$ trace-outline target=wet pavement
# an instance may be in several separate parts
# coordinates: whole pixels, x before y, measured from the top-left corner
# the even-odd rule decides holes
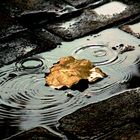
[[[93,140],[97,139],[102,140],[121,140],[125,139],[130,140],[139,140],[140,136],[140,129],[139,120],[138,122],[140,115],[139,116],[140,94],[140,88],[133,90],[129,91],[129,90],[124,92],[121,94],[106,100],[99,103],[92,104],[80,109],[73,113],[67,116],[63,117],[60,121],[60,129],[65,132],[69,139],[86,140]],[[121,112],[120,110],[121,107]]]
[[[48,1],[42,0],[29,0],[24,2],[20,0],[5,1],[3,0],[0,4],[0,73],[0,130],[2,134],[0,139],[8,138],[8,140],[13,139],[35,139],[31,135],[38,132],[35,137],[39,140],[48,138],[52,139],[66,139],[67,133],[60,132],[58,127],[60,118],[61,118],[89,104],[93,104],[97,102],[102,104],[102,101],[119,94],[125,90],[140,87],[140,38],[140,6],[139,2],[135,1],[119,0],[121,1],[97,0],[69,0],[61,1],[52,0]],[[89,84],[88,88],[81,92],[77,90],[56,90],[45,86],[45,73],[47,73],[52,65],[57,62],[60,57],[68,56],[71,55],[78,59],[88,59],[103,70],[108,76],[104,79],[94,84]],[[138,131],[139,123],[131,122],[122,126],[120,130],[115,131],[108,139],[114,137],[118,134],[122,133],[121,137],[127,135],[123,130]],[[61,130],[66,130],[62,127],[64,122],[61,122]],[[75,139],[83,139],[80,135]],[[78,122],[82,124],[82,119]],[[69,122],[72,124],[74,120]],[[131,128],[131,123],[133,127]],[[120,139],[120,137],[115,139]]]

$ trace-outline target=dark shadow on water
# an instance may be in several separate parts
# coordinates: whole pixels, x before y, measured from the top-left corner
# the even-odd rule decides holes
[[[139,62],[140,64],[139,60],[140,59],[137,60],[138,64],[136,65],[137,71],[138,74],[134,74],[130,80],[127,82],[129,82],[128,85],[128,89],[140,87],[140,66]]]
[[[88,88],[88,80],[81,80],[77,83],[79,84],[76,84],[71,87],[72,90],[80,90],[78,91],[82,92]]]
[[[74,91],[74,90],[78,90],[78,91],[82,92],[88,88],[89,87],[89,83],[88,80],[83,79],[81,80],[76,84],[72,85],[73,86],[68,89],[70,89]],[[66,90],[69,88],[65,86],[61,87],[63,88],[57,89],[55,90]],[[49,86],[46,82],[45,86]],[[44,75],[47,76],[47,74]]]
[[[7,116],[2,118],[1,116],[0,121],[0,140],[2,140],[11,136],[12,135],[17,134],[15,133],[19,132],[20,129],[19,129],[18,125],[14,125],[14,122],[21,122],[16,120],[20,119],[15,116],[14,118],[10,116],[10,114],[8,112],[13,112],[13,108],[12,110],[11,108],[4,105],[0,105],[4,108],[3,109],[7,110],[7,112],[9,115],[7,115]],[[4,116],[4,113],[3,114]]]
[[[140,87],[140,76],[133,76],[131,80],[130,79],[128,89]]]
[[[9,137],[12,135],[16,134],[19,130],[20,129],[16,126],[10,126],[10,122],[13,120],[10,120],[9,118],[7,119],[2,119],[4,120],[0,122],[3,122],[2,126],[0,126],[0,133],[1,131],[0,138],[1,140]]]

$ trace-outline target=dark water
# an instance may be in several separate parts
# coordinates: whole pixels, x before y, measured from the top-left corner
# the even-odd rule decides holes
[[[58,121],[61,117],[66,115],[90,103],[98,102],[120,93],[121,91],[132,88],[139,87],[140,85],[140,48],[139,46],[140,42],[137,38],[133,37],[126,33],[117,29],[111,29],[104,31],[97,35],[90,36],[70,42],[63,42],[63,44],[57,48],[49,52],[43,53],[30,59],[26,59],[15,64],[9,65],[1,68],[0,71],[0,130],[1,132],[0,139],[4,138],[21,131],[30,129],[39,125],[43,126],[47,126],[54,127],[58,125]],[[90,60],[96,65],[102,69],[108,76],[108,77],[94,84],[89,85],[89,88],[82,92],[69,90],[55,90],[45,86],[45,82],[44,75],[49,69],[60,57],[69,55],[73,55],[77,58],[85,58]],[[120,54],[115,50],[112,49],[112,47],[122,43],[125,44],[134,45],[136,50],[127,52]],[[66,96],[72,93],[73,97]]]

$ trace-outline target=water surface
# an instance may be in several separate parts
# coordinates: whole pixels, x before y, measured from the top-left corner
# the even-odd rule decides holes
[[[0,136],[0,139],[7,137],[20,131],[26,130],[30,129],[39,125],[44,126],[56,127],[60,118],[88,104],[98,102],[105,99],[118,94],[122,91],[127,89],[134,88],[140,86],[139,79],[140,81],[140,46],[139,48],[140,40],[118,29],[109,29],[95,35],[89,36],[69,42],[63,42],[62,45],[51,51],[40,54],[31,58],[20,61],[4,67],[0,68],[0,130],[3,135]],[[82,92],[76,90],[74,91],[69,89],[67,90],[56,90],[49,87],[45,86],[45,81],[44,77],[46,72],[48,72],[50,67],[60,59],[58,58],[71,55],[79,59],[87,58],[100,68],[109,76],[96,83],[89,85],[89,88]],[[120,44],[127,44],[135,46],[135,50],[127,52],[120,54],[115,50],[112,49],[113,46],[119,45]],[[73,96],[66,96],[71,95]]]

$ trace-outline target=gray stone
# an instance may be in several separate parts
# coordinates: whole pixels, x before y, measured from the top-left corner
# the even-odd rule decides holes
[[[88,34],[90,33],[94,33],[102,30],[110,26],[110,27],[113,26],[123,20],[123,21],[127,20],[131,17],[133,16],[134,17],[139,13],[140,13],[140,7],[139,3],[135,3],[134,5],[127,5],[127,7],[123,12],[116,14],[111,15],[113,16],[107,15],[97,14],[94,9],[89,8],[82,11],[84,12],[81,15],[71,19],[66,18],[68,19],[64,21],[59,21],[53,24],[47,24],[45,28],[52,32],[53,32],[56,34],[60,35],[63,39],[68,40],[72,40]]]
[[[66,0],[67,2],[76,7],[80,7],[85,6],[89,4],[95,4],[96,2],[100,2],[99,3],[103,1],[101,0]],[[107,0],[103,0],[105,1]]]
[[[3,11],[6,10],[10,13],[10,15],[18,17],[16,16],[28,15],[26,14],[31,15],[40,12],[54,12],[60,14],[68,13],[69,11],[73,10],[74,7],[71,6],[67,3],[62,0],[46,0],[48,1],[44,0],[6,0],[8,1],[2,0],[1,5],[0,3],[0,7],[3,7]],[[40,18],[40,15],[38,14],[39,15],[38,18]]]
[[[139,140],[140,138],[140,125],[139,125],[135,123],[131,123],[123,126],[120,126],[120,128],[113,132],[110,133],[113,133],[109,135],[102,138],[102,139],[107,140]]]
[[[21,0],[8,0],[6,1],[2,0],[1,4],[0,2],[0,9],[1,7],[2,11],[6,11],[9,15],[12,15],[12,17],[16,17],[15,18],[20,24],[25,26],[28,27],[32,28],[33,25],[40,24],[44,22],[49,22],[55,20],[56,17],[63,14],[66,14],[74,10],[75,8],[71,6],[62,0],[57,1],[57,0]]]
[[[63,138],[64,137],[59,134],[56,134],[52,132],[48,129],[43,127],[37,127],[35,128],[34,128],[30,130],[17,134],[6,139],[4,140],[62,140]]]
[[[2,39],[6,37],[8,37],[14,34],[27,30],[26,28],[25,28],[21,25],[13,18],[5,12],[0,11],[0,20],[1,18],[0,25],[0,39]]]
[[[84,7],[88,5],[96,5],[98,3],[99,4],[100,3],[104,3],[112,1],[110,0],[66,0],[67,2],[74,6],[78,8],[80,7]],[[138,0],[136,0],[132,1],[128,0],[117,0],[115,1],[120,1],[128,4],[132,4],[135,3],[133,2]]]
[[[130,138],[132,138],[138,140],[136,138],[140,137],[140,127],[139,123],[140,115],[140,88],[139,88],[131,90],[127,91],[126,91],[118,95],[103,101],[97,103],[91,104],[85,107],[80,109],[73,113],[60,119],[60,124],[59,128],[63,131],[64,131],[68,138],[74,138],[83,140],[102,139],[112,139],[119,140],[124,138],[130,140]]]
[[[29,32],[24,32],[17,34],[16,34],[13,36],[0,41],[0,66],[7,64],[9,64],[16,61],[17,60],[36,54],[47,51],[56,47],[58,42],[53,42],[55,37],[53,38],[51,34],[52,33],[46,32],[46,34],[44,36],[44,38],[40,36],[34,36],[33,33],[35,32],[31,32],[27,31]],[[48,37],[45,38],[45,36],[46,36]],[[51,39],[52,38],[54,39]]]
[[[62,41],[63,40],[59,37],[51,33],[45,29],[44,28],[40,28],[38,29],[34,29],[32,30],[32,34],[41,41],[43,42],[46,41],[47,43],[48,40],[53,42],[57,45],[60,45]]]

